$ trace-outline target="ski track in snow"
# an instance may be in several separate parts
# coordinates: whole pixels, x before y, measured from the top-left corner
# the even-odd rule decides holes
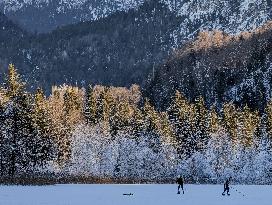
[[[177,195],[177,185],[171,185],[66,185],[44,186],[36,186],[32,187],[28,186],[0,186],[0,204],[3,205],[91,205],[141,205],[148,204],[165,205],[169,204],[174,205],[180,204],[185,205],[258,205],[271,205],[272,195],[272,186],[241,186],[243,185],[232,186],[231,191],[231,196],[221,196],[223,185],[185,185],[185,194]],[[125,196],[122,194],[128,194],[133,192],[133,196]],[[235,192],[235,189],[242,193]]]

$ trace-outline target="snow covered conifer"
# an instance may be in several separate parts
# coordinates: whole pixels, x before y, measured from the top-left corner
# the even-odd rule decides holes
[[[3,95],[1,95],[0,102],[0,175],[1,177],[5,175],[7,171],[7,165],[6,167],[7,159],[7,154],[6,156],[7,151],[9,148],[7,147],[8,143],[6,143],[7,137],[5,128],[5,119],[6,121],[5,115],[5,111],[6,103],[4,99],[3,99],[5,94],[3,92]]]
[[[25,84],[22,80],[20,76],[17,72],[14,65],[12,64],[10,64],[8,68],[8,75],[6,80],[7,88],[7,93],[10,98],[16,98],[18,95],[23,93],[24,91],[25,93]]]
[[[178,91],[176,91],[175,95],[173,98],[172,104],[170,106],[168,110],[169,120],[170,120],[175,132],[176,137],[177,149],[178,152],[181,158],[190,156],[191,150],[190,141],[193,141],[193,136],[191,135],[195,132],[193,130],[192,132],[193,126],[193,121],[195,113],[193,107],[194,109],[194,106],[190,104],[184,96]]]
[[[7,151],[7,163],[9,176],[13,177],[16,173],[20,170],[28,171],[31,167],[32,163],[32,156],[34,140],[33,136],[34,134],[34,128],[31,113],[31,97],[25,90],[25,83],[21,80],[20,76],[17,71],[13,65],[9,65],[7,81],[6,86],[7,94],[9,98],[4,115],[6,120],[5,121],[5,130],[7,139],[5,142],[7,147],[10,147]]]
[[[145,121],[146,130],[149,132],[156,132],[156,131],[158,127],[159,117],[154,107],[150,104],[149,99],[145,99],[145,101],[144,105],[143,110]]]
[[[85,108],[84,113],[85,111],[85,118],[87,123],[90,124],[95,124],[97,123],[96,110],[96,97],[95,97],[93,88],[90,84],[86,92],[85,103]]]
[[[59,152],[58,160],[60,165],[64,165],[70,158],[71,154],[71,140],[72,132],[74,128],[75,124],[81,120],[82,105],[78,94],[78,89],[70,86],[69,86],[65,88],[63,99],[63,116],[60,123],[59,131],[57,135],[57,139]]]
[[[132,131],[134,136],[138,138],[141,134],[142,133],[144,132],[144,116],[141,109],[140,109],[135,106],[133,108],[133,112],[132,127]]]
[[[124,102],[118,102],[117,104],[111,105],[111,112],[110,121],[111,131],[113,134],[117,134],[117,131],[120,130],[127,132],[125,133],[130,133],[131,131],[131,123],[133,115],[132,109],[128,102],[126,101],[122,101]]]
[[[101,115],[100,122],[101,120],[101,125],[103,128],[103,132],[106,134],[110,132],[110,120],[113,115],[113,111],[115,106],[111,91],[108,87],[104,87],[104,88],[100,96],[101,97],[101,101],[98,103],[102,103],[98,106],[102,106],[100,108]]]
[[[223,122],[226,129],[229,133],[231,137],[231,139],[233,143],[233,145],[237,145],[239,144],[239,140],[238,135],[237,126],[239,122],[239,113],[237,109],[233,103],[224,103],[223,106]]]
[[[143,109],[145,131],[147,132],[145,133],[150,135],[150,145],[155,152],[158,152],[160,148],[161,143],[160,140],[159,132],[160,128],[160,117],[158,113],[152,105],[150,104],[149,99],[145,99],[145,103]]]
[[[220,128],[220,119],[216,111],[214,106],[212,106],[209,112],[208,117],[208,129],[209,133],[210,133],[214,134],[218,132]]]
[[[32,118],[34,125],[35,132],[33,133],[35,134],[34,141],[35,139],[33,154],[33,160],[34,166],[38,165],[42,166],[44,165],[50,160],[54,159],[55,155],[55,151],[53,141],[53,137],[51,132],[52,124],[52,120],[51,120],[45,96],[42,89],[38,88],[35,94],[34,98],[34,102]]]
[[[265,109],[266,117],[266,123],[267,131],[269,135],[271,142],[272,140],[272,100],[270,100],[267,105]]]
[[[196,137],[197,143],[197,149],[198,151],[203,150],[206,148],[209,138],[208,127],[207,120],[208,115],[208,111],[205,105],[205,103],[204,98],[200,96],[196,100],[195,106],[196,108],[195,125],[195,129],[197,133]]]
[[[162,142],[165,144],[174,146],[174,145],[176,146],[177,144],[175,136],[174,131],[169,120],[168,114],[166,112],[162,112],[160,115],[160,119],[161,119],[159,132],[162,139]]]
[[[242,127],[241,130],[242,138],[241,140],[244,146],[249,147],[251,147],[253,144],[254,136],[258,126],[259,126],[260,122],[260,117],[258,113],[259,112],[254,111],[254,112],[250,110],[248,106],[245,106],[241,114]]]

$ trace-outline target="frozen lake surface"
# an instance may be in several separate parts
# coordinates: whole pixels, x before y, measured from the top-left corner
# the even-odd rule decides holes
[[[221,196],[223,185],[185,185],[185,194],[177,195],[177,185],[55,185],[53,186],[0,186],[0,205],[131,205],[148,205],[152,204],[157,205],[236,205],[272,205],[272,186],[232,186],[230,196]],[[131,193],[134,194],[130,196],[122,195]]]

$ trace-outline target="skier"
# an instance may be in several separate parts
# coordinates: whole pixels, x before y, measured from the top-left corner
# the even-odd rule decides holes
[[[229,195],[230,187],[229,188],[231,177],[229,177],[224,184],[224,193],[223,191],[222,195],[225,195],[225,192],[227,192],[228,197],[230,194]]]
[[[178,177],[176,181],[177,184],[178,182],[178,190],[177,194],[180,194],[180,187],[182,190],[184,195],[184,188],[183,190],[184,181],[182,176],[178,175]]]

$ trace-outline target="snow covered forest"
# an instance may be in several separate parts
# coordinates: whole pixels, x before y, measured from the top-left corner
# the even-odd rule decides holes
[[[96,182],[174,182],[177,175],[182,174],[187,182],[198,183],[222,183],[226,177],[232,176],[235,183],[244,184],[272,184],[272,101],[267,104],[264,112],[253,110],[246,106],[239,107],[230,102],[224,103],[220,108],[214,106],[206,107],[204,99],[200,96],[192,101],[187,100],[181,92],[177,91],[171,99],[171,105],[164,111],[156,110],[149,100],[142,96],[140,86],[132,85],[129,89],[120,87],[90,86],[86,89],[64,85],[60,87],[53,87],[51,96],[46,97],[41,89],[37,89],[35,93],[30,93],[26,90],[26,86],[14,65],[10,64],[5,81],[1,86],[0,94],[0,170],[2,183],[16,182],[16,179],[25,178],[30,179],[41,176],[44,180],[65,178],[69,181],[72,177],[82,179],[82,182],[92,182],[91,179],[96,179]]]

